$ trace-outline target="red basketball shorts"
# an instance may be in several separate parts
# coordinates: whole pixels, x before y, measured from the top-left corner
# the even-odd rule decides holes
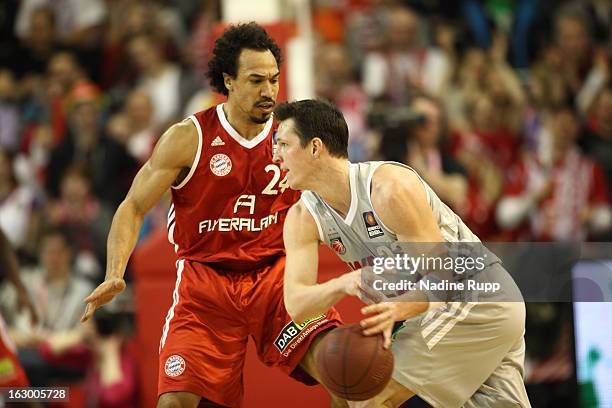
[[[253,339],[260,360],[266,365],[277,367],[301,381],[314,384],[312,379],[296,368],[316,334],[341,324],[339,314],[334,310],[298,325],[292,322],[284,307],[283,296],[283,276],[285,261],[284,256],[273,264],[253,271],[241,272],[216,270],[204,264],[182,260],[178,261],[177,281],[173,295],[173,302],[166,319],[160,343],[160,354],[158,394],[175,391],[184,391],[196,394],[221,405],[232,407],[240,407],[243,395],[242,370],[245,358],[248,336]]]
[[[24,371],[19,362],[15,354],[15,348],[9,337],[2,317],[0,317],[0,387],[24,387],[29,386],[29,382]]]

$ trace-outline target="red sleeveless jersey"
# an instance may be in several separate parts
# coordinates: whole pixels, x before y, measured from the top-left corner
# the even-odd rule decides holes
[[[198,151],[189,173],[179,186],[172,186],[172,203],[168,217],[168,236],[180,259],[186,259],[204,263],[217,264],[219,268],[244,269],[269,262],[285,252],[282,237],[283,224],[288,210],[299,198],[300,193],[289,188],[279,166],[273,163],[273,122],[271,117],[262,132],[250,141],[244,138],[227,122],[222,104],[191,116],[199,135]]]

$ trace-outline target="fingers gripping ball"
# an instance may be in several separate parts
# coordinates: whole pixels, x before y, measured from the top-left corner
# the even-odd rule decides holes
[[[361,401],[369,399],[375,396],[383,390],[391,378],[394,363],[392,351],[383,349],[384,341],[382,335],[370,336],[364,336],[359,324],[343,325],[329,332],[321,342],[315,360],[323,384],[336,395],[344,399],[354,401]]]

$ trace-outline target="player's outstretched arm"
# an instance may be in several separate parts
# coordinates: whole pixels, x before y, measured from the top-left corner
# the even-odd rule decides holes
[[[298,201],[289,211],[284,226],[284,242],[287,254],[284,278],[284,300],[286,309],[293,321],[298,323],[327,312],[330,308],[347,295],[357,294],[358,287],[351,289],[351,279],[353,272],[317,285],[319,236],[315,221],[302,203]]]
[[[137,241],[138,236],[145,215],[159,200],[168,189],[183,176],[192,164],[197,151],[198,141],[198,135],[194,124],[190,120],[173,125],[162,136],[156,146],[150,158],[138,172],[126,197],[117,210],[113,219],[107,242],[107,260],[105,281],[94,290],[85,300],[87,305],[85,313],[82,318],[82,322],[88,320],[97,308],[109,302],[126,287],[123,277],[127,263]]]
[[[373,175],[371,200],[373,207],[383,223],[396,233],[399,242],[426,243],[432,243],[443,242],[437,223],[428,204],[424,187],[417,175],[412,171],[398,166],[390,165],[383,165]],[[360,322],[366,335],[381,333],[385,336],[385,348],[390,346],[392,329],[395,322],[404,320],[427,311],[430,305],[425,293],[414,290],[407,295],[412,298],[405,302],[394,301],[375,304],[362,308],[362,314],[376,314]]]

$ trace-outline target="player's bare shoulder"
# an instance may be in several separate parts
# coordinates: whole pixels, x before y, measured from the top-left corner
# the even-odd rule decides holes
[[[171,168],[189,168],[193,163],[197,154],[199,143],[199,135],[196,126],[189,118],[173,125],[162,135],[155,148],[150,160],[152,165],[156,167]]]
[[[418,219],[423,212],[428,208],[426,192],[422,182],[417,174],[413,171],[404,167],[392,164],[382,164],[374,173],[372,178],[371,195],[371,201],[374,209],[382,218],[383,222],[388,225],[394,225],[398,223],[404,223],[406,218],[413,219]]]
[[[406,200],[418,198],[426,199],[425,191],[422,182],[417,174],[410,169],[389,163],[381,165],[374,173],[372,179],[371,194],[372,202],[375,207],[386,206],[392,206],[395,204],[406,204]]]
[[[319,241],[320,239],[316,223],[311,213],[309,212],[304,203],[300,200],[295,203],[289,210],[287,216],[284,226],[284,236],[285,244],[292,243],[302,243],[315,241]]]
[[[424,183],[414,171],[408,168],[391,164],[384,164],[375,171],[372,180],[371,201],[375,210],[385,225],[394,231],[400,240],[423,242],[440,242],[442,238],[429,203]]]

